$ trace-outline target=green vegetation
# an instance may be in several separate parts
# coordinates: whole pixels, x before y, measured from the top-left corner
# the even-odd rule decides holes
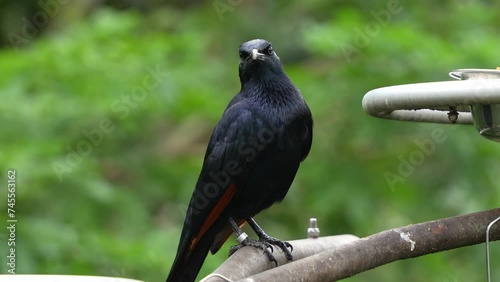
[[[285,239],[304,238],[309,217],[317,217],[322,235],[349,233],[364,236],[394,227],[493,208],[500,202],[500,145],[479,137],[473,127],[409,123],[381,120],[369,116],[361,109],[361,98],[370,89],[398,84],[448,80],[447,72],[456,68],[495,68],[498,64],[499,35],[497,28],[500,9],[479,1],[410,2],[384,1],[269,1],[260,3],[218,0],[204,4],[173,4],[143,10],[96,7],[86,16],[70,17],[80,6],[64,5],[37,37],[26,39],[14,47],[3,33],[4,45],[0,52],[0,121],[0,166],[2,187],[6,187],[7,169],[17,169],[16,229],[17,273],[74,274],[119,276],[159,282],[166,277],[174,257],[187,203],[197,178],[208,139],[226,104],[239,89],[237,70],[239,44],[252,38],[265,38],[272,42],[289,75],[308,101],[316,122],[313,147],[284,202],[264,212],[256,218],[268,234]],[[484,246],[480,245],[391,264],[351,278],[345,281],[477,281],[485,279]],[[399,175],[398,167],[420,149],[417,143],[430,140],[434,130],[441,130],[445,142],[434,142],[435,149],[399,181],[389,184],[384,175],[389,172]],[[233,237],[218,254],[208,257],[200,275],[207,275],[226,258]],[[493,281],[499,280],[500,247],[495,242],[492,246]],[[11,17],[15,34],[22,36],[23,22]],[[1,255],[7,254],[6,233],[2,233]],[[7,200],[0,202],[1,220],[6,216]],[[0,268],[6,274],[7,266],[3,263]]]

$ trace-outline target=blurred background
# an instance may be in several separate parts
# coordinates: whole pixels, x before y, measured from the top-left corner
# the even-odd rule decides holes
[[[272,42],[288,74],[307,100],[315,120],[313,146],[284,202],[261,213],[256,219],[269,234],[287,240],[305,238],[309,217],[317,217],[322,235],[353,234],[362,237],[390,228],[494,208],[500,201],[500,144],[481,138],[472,126],[407,123],[377,119],[366,115],[360,106],[363,95],[371,89],[390,85],[449,80],[448,71],[458,68],[494,68],[498,66],[500,7],[499,1],[343,1],[339,0],[287,1],[178,0],[174,1],[27,0],[23,1],[0,1],[0,179],[6,188],[7,169],[17,170],[17,273],[102,275],[134,278],[146,281],[162,281],[168,273],[175,254],[186,208],[199,172],[208,139],[226,104],[239,90],[237,47],[252,38],[264,38]],[[345,281],[477,281],[485,279],[484,244],[394,263],[350,278]],[[207,257],[199,278],[208,274],[226,259],[229,247],[236,243],[232,237],[218,254]],[[500,245],[492,243],[493,282],[500,280]],[[2,188],[0,205],[2,222],[6,222],[7,190]],[[2,228],[0,250],[4,261],[7,250],[7,230]],[[433,139],[433,132],[441,132],[442,139]],[[5,274],[8,266],[2,262],[0,269]]]

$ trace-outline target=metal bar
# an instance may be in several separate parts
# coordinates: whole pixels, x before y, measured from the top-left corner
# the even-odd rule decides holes
[[[262,251],[252,247],[243,247],[230,257],[211,274],[202,279],[200,282],[218,282],[235,281],[264,271],[275,267],[274,263],[270,262]],[[305,239],[289,241],[293,246],[293,251],[294,261],[328,250],[359,239],[359,238],[353,235],[338,235],[334,236],[323,237],[312,239]],[[289,262],[281,250],[276,247],[273,254],[281,266]]]
[[[500,79],[478,79],[476,80],[450,81],[410,84],[386,87],[375,89],[368,92],[364,97],[362,103],[363,109],[370,115],[381,118],[408,121],[443,123],[453,124],[453,123],[448,117],[448,111],[434,109],[453,106],[464,106],[480,104],[500,104]],[[456,123],[463,124],[473,124],[471,113],[460,111]]]

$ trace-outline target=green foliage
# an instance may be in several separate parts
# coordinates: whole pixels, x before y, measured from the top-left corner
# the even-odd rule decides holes
[[[500,151],[498,145],[479,137],[473,127],[407,123],[379,120],[368,116],[361,110],[361,99],[367,91],[382,86],[449,79],[445,73],[455,68],[494,68],[500,43],[495,27],[500,11],[479,2],[459,1],[416,3],[400,2],[396,13],[387,12],[390,1],[339,3],[318,0],[306,2],[242,3],[219,15],[211,3],[181,8],[165,7],[143,14],[129,10],[122,11],[100,8],[83,20],[68,23],[64,29],[46,33],[17,52],[8,46],[0,51],[1,74],[0,133],[0,168],[3,175],[9,167],[18,170],[17,207],[18,273],[109,275],[157,281],[165,278],[174,257],[187,203],[198,175],[207,141],[226,104],[239,89],[236,51],[239,44],[253,37],[263,37],[272,41],[289,75],[301,91],[311,107],[316,122],[313,147],[284,202],[262,213],[257,219],[268,233],[280,238],[295,239],[304,237],[309,217],[317,217],[323,235],[348,233],[365,236],[394,227],[498,207],[500,186],[498,176]],[[484,278],[484,246],[476,246],[392,264],[348,279],[354,281],[476,281]],[[398,166],[419,148],[416,143],[430,139],[434,130],[441,130],[447,138],[400,182],[389,184],[384,176],[388,171],[398,175]],[[208,257],[200,275],[206,275],[225,259],[230,241],[217,255]],[[493,262],[498,264],[500,253],[497,244],[493,244]],[[0,208],[5,211],[6,201],[1,201]],[[6,243],[0,249],[5,254]]]

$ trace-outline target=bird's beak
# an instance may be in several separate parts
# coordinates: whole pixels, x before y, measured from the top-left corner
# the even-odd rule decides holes
[[[264,56],[265,58],[264,54],[260,53],[257,49],[252,49],[251,56],[253,60],[260,59],[258,60],[263,60]]]

